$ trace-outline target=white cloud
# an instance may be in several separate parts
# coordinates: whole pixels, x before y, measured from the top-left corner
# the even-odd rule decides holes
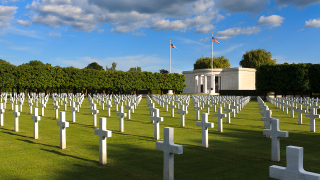
[[[61,37],[61,34],[59,33],[49,33],[45,35],[51,37],[53,36],[56,36]]]
[[[8,3],[9,2],[17,2],[21,0],[1,0],[1,3],[4,4]]]
[[[10,25],[10,20],[14,18],[13,15],[17,12],[15,11],[19,8],[18,7],[12,6],[7,6],[1,5],[0,8],[0,29],[9,27]]]
[[[198,40],[201,42],[205,42],[211,39],[210,38],[210,37],[207,37],[202,39]]]
[[[137,32],[135,33],[131,33],[135,36],[145,36],[147,35],[143,32]]]
[[[201,34],[206,33],[211,30],[214,29],[214,26],[210,24],[206,25],[202,25],[204,26],[197,28],[194,32],[197,34]]]
[[[216,1],[217,7],[233,13],[251,13],[254,15],[261,13],[261,12],[269,6],[270,2],[269,0],[218,0]]]
[[[43,1],[33,0],[32,3],[27,5],[26,8],[33,12],[32,22],[42,24],[53,28],[57,28],[61,26],[68,26],[77,31],[85,31],[90,32],[94,30],[98,30],[101,25],[108,23],[112,27],[110,33],[125,33],[132,32],[132,34],[142,28],[148,28],[159,31],[163,31],[164,30],[185,32],[188,30],[194,30],[195,33],[204,33],[214,28],[213,27],[212,23],[215,18],[217,22],[225,18],[225,17],[214,10],[214,2],[206,0],[177,0],[173,1],[167,0],[158,1],[140,0],[131,1],[127,0],[108,1],[102,0],[41,0]]]
[[[31,31],[25,30],[14,28],[10,28],[12,27],[8,28],[7,29],[9,33],[11,33],[24,36],[35,38],[41,39],[44,37],[39,36],[37,32],[36,34],[36,31]]]
[[[295,6],[300,8],[304,8],[310,5],[319,4],[320,2],[320,0],[275,0],[275,2],[281,9],[281,7],[285,7],[291,4]]]
[[[304,27],[314,28],[319,27],[320,27],[320,18],[316,19],[310,19],[309,21],[305,21],[305,23]]]
[[[243,46],[243,44],[238,44],[240,45],[237,45],[230,47],[229,48],[222,51],[214,51],[213,54],[215,56],[220,56],[218,55],[222,56],[226,56],[226,54],[234,50],[235,49]]]
[[[99,34],[104,32],[104,29],[98,29],[98,31],[97,31]]]
[[[24,26],[31,26],[32,24],[33,23],[28,20],[27,21],[21,20],[17,20],[16,23],[19,24],[20,24]]]
[[[282,17],[277,15],[270,15],[272,16],[264,17],[266,16],[261,16],[257,22],[257,25],[261,26],[264,25],[268,25],[270,28],[280,26],[281,24],[282,22],[283,24],[283,19],[286,19]]]
[[[258,27],[252,27],[242,28],[242,29],[239,27],[233,27],[235,28],[230,28],[226,30],[222,31],[218,31],[215,35],[217,39],[228,39],[241,34],[245,34],[249,35],[251,34],[255,34],[261,31],[262,30]]]
[[[14,44],[13,43],[6,41],[0,39],[0,42],[3,43],[10,45]]]
[[[83,68],[92,62],[96,62],[100,65],[104,67],[105,70],[106,65],[110,68],[113,62],[116,62],[117,64],[116,70],[128,71],[131,67],[136,67],[138,66],[142,68],[142,71],[146,71],[159,72],[160,69],[168,69],[168,66],[164,65],[163,61],[167,61],[167,59],[162,59],[157,56],[159,55],[133,55],[133,56],[111,57],[102,58],[90,57],[80,57],[75,59],[77,60],[68,60],[61,58],[57,58],[58,63],[56,64],[59,65],[63,64],[66,66],[72,66],[78,68]]]

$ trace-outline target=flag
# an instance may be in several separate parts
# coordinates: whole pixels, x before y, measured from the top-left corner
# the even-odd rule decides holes
[[[215,42],[219,44],[219,41],[213,37],[212,38],[212,42]]]
[[[177,48],[172,44],[171,43],[171,48],[175,48],[177,51]]]

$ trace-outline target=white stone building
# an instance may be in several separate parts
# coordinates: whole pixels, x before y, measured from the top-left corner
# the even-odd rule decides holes
[[[215,93],[217,93],[221,90],[255,90],[255,75],[256,69],[252,68],[213,68],[213,74],[211,69],[200,69],[188,71],[181,72],[186,76],[186,82],[187,88],[186,86],[182,93],[187,94],[199,94],[204,93],[206,94],[210,92],[212,82],[211,81],[212,73],[215,80],[215,85],[216,86],[212,87]]]

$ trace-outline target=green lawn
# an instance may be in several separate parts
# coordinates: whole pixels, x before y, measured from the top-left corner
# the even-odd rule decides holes
[[[50,98],[44,115],[39,123],[39,140],[33,139],[33,121],[29,112],[29,107],[26,100],[21,113],[19,132],[14,132],[14,116],[12,115],[11,104],[7,102],[7,107],[4,116],[4,126],[0,127],[0,179],[121,179],[162,179],[163,167],[163,152],[154,148],[157,141],[153,139],[153,124],[151,123],[146,98],[143,98],[129,121],[125,118],[123,134],[119,132],[119,119],[116,115],[114,104],[111,113],[111,118],[107,116],[107,110],[102,110],[101,106],[96,105],[100,112],[97,117],[107,117],[107,124],[107,129],[112,131],[112,137],[107,139],[108,158],[108,165],[99,165],[99,137],[95,135],[88,100],[85,98],[79,113],[76,113],[76,122],[72,124],[70,106],[66,112],[66,118],[70,123],[67,129],[67,148],[63,150],[59,148],[60,138],[60,128],[56,123],[53,106]],[[157,104],[156,108],[160,108],[160,115],[165,120],[160,125],[160,135],[163,141],[163,127],[174,127],[174,142],[183,146],[183,154],[175,156],[175,179],[255,179],[260,180],[269,179],[269,166],[274,165],[286,166],[286,146],[290,145],[304,147],[304,169],[311,172],[320,173],[320,120],[316,119],[316,133],[310,133],[309,119],[303,117],[303,125],[298,125],[297,112],[294,119],[290,117],[290,110],[288,115],[270,103],[266,103],[273,112],[273,117],[280,119],[280,130],[289,132],[289,138],[280,138],[281,152],[281,159],[280,163],[271,161],[271,140],[263,136],[263,122],[261,121],[257,101],[252,100],[237,114],[235,118],[231,118],[231,124],[226,124],[226,118],[223,119],[224,133],[217,132],[218,123],[217,118],[213,116],[213,107],[209,116],[209,121],[214,123],[215,127],[209,130],[209,149],[201,148],[201,127],[196,126],[196,114],[191,103],[188,109],[189,113],[186,117],[185,127],[180,127],[180,116],[175,108],[175,118],[170,118],[171,112],[167,112]],[[61,105],[59,111],[65,109]],[[205,108],[200,112],[206,112]]]

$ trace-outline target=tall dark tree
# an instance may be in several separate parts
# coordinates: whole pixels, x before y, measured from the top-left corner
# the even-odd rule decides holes
[[[159,70],[161,74],[165,74],[170,72],[169,71],[164,69],[160,69],[162,70]]]
[[[109,69],[107,65],[106,67],[106,71],[116,71],[116,69],[117,63],[113,62],[112,65],[111,69],[110,67]]]
[[[213,68],[230,68],[231,66],[229,60],[223,56],[219,57],[213,57],[213,65],[212,64],[212,58],[210,57],[205,57],[201,56],[203,57],[197,59],[195,64],[194,65],[194,70],[197,69],[204,69],[211,68],[213,66]]]
[[[243,56],[241,61],[238,64],[244,68],[257,68],[262,65],[275,65],[276,63],[276,59],[273,59],[272,61],[272,54],[264,49],[257,49],[255,50],[247,51]]]
[[[103,66],[99,65],[97,62],[93,62],[89,64],[86,68],[87,69],[103,70]]]
[[[141,72],[141,67],[137,66],[138,67],[132,67],[127,71],[130,72]]]

